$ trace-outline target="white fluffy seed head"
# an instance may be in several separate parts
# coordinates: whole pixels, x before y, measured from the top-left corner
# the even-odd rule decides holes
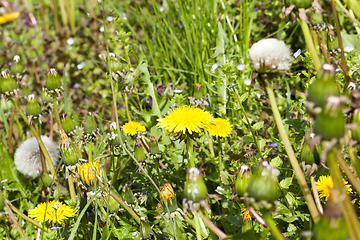
[[[251,60],[253,64],[253,67],[257,70],[264,68],[267,70],[277,69],[278,70],[288,70],[290,67],[293,59],[290,48],[286,45],[284,41],[273,38],[263,39],[253,45],[248,51],[248,55]]]
[[[25,175],[30,176],[38,176],[40,171],[42,170],[42,165],[41,161],[40,148],[35,136],[24,141],[16,151],[15,153],[14,162],[16,167],[18,171]],[[46,136],[40,136],[46,148],[55,167],[59,160],[59,151],[56,144],[52,141]],[[51,171],[50,170],[48,165],[46,162],[47,168],[47,172]]]

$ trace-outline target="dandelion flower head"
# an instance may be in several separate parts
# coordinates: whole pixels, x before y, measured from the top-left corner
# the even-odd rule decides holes
[[[17,18],[20,14],[18,12],[14,12],[12,13],[5,14],[1,16],[0,17],[0,24],[2,24],[12,21],[12,20]]]
[[[58,201],[51,201],[47,203],[46,202],[38,204],[34,209],[30,209],[29,212],[29,216],[37,221],[39,221],[43,223],[43,221],[48,222],[57,223],[61,224],[63,220],[64,220],[70,217],[74,217],[75,213],[74,209],[63,203]]]
[[[333,180],[331,176],[327,175],[328,176],[320,176],[318,181],[316,183],[316,187],[319,194],[319,197],[325,197],[326,202],[327,201],[330,195],[330,188],[334,188],[334,185]],[[346,180],[343,179],[343,182],[345,186],[348,193],[352,191],[351,187]]]
[[[99,164],[98,162],[90,162],[86,163],[81,164],[83,165],[78,166],[78,173],[80,176],[81,181],[85,184],[89,186],[93,184],[95,180],[95,174],[98,175],[100,171]]]
[[[243,223],[247,223],[247,222],[251,221],[251,217],[250,212],[247,208],[241,208],[242,217]]]
[[[172,202],[172,201],[175,197],[174,191],[172,187],[169,183],[165,183],[164,186],[160,186],[159,189],[161,193],[161,194],[165,200],[165,201],[169,201]],[[162,198],[161,199],[162,201]]]
[[[267,39],[263,39],[253,45],[248,51],[248,55],[252,62],[253,66],[257,71],[276,70],[289,70],[290,66],[293,59],[290,48],[286,45],[284,41],[273,38],[269,38]]]
[[[136,135],[138,131],[143,132],[147,131],[146,130],[146,128],[138,122],[132,121],[127,123],[122,127],[122,128],[126,134],[130,135],[131,136]]]
[[[163,118],[158,119],[158,123],[157,126],[161,128],[165,128],[166,131],[174,135],[201,133],[203,129],[207,129],[214,121],[214,119],[210,113],[199,108],[192,106],[183,106],[175,109]]]
[[[41,160],[40,149],[37,139],[33,137],[24,141],[16,151],[14,158],[14,162],[17,170],[23,174],[29,176],[37,176],[42,170],[42,164]],[[56,144],[46,136],[41,136],[41,139],[45,146],[55,167],[59,160],[59,151]],[[46,163],[48,172],[51,171],[47,163]]]
[[[228,120],[220,118],[215,118],[214,122],[210,126],[207,130],[209,131],[211,135],[218,137],[227,137],[231,134],[232,128],[230,123]]]

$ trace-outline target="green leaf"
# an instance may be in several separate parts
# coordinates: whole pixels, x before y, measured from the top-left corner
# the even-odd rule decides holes
[[[258,122],[253,125],[253,130],[257,131],[263,128],[264,124],[264,122],[262,121],[260,122]]]
[[[248,98],[249,94],[250,93],[247,92],[243,93],[240,97],[240,102],[242,103]]]
[[[246,144],[253,143],[253,138],[249,136],[244,136],[242,139],[243,143]]]
[[[278,156],[274,158],[273,158],[270,163],[270,166],[275,167],[280,167],[283,163],[283,162],[279,156]]]
[[[292,177],[287,177],[289,178],[286,178],[280,181],[280,187],[284,189],[288,189],[292,182]]]

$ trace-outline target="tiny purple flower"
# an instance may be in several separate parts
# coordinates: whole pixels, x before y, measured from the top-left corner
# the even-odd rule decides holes
[[[183,29],[183,26],[180,22],[179,27],[181,29]]]
[[[8,65],[11,66],[12,66],[13,63],[12,62],[8,62]]]
[[[214,71],[218,68],[219,64],[219,62],[218,62],[212,65],[212,71]]]
[[[277,143],[273,141],[273,142],[268,145],[270,147],[276,147],[277,145]]]

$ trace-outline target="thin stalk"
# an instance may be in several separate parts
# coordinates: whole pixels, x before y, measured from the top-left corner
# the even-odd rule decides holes
[[[210,153],[213,159],[215,156],[213,145],[212,139],[211,139],[207,130],[203,130],[205,131],[206,138],[208,141]]]
[[[195,167],[193,152],[193,143],[191,138],[189,137],[191,136],[187,136],[186,140],[186,144],[187,156],[189,168],[194,167]]]
[[[93,158],[92,157],[92,139],[91,139],[88,144],[88,158],[89,162],[92,162]]]
[[[339,0],[335,0],[336,3],[339,7],[353,22],[355,24],[358,26],[360,26],[360,22],[345,8]]]
[[[264,214],[264,219],[266,222],[268,226],[274,237],[278,240],[282,240],[286,239],[279,230],[276,226],[274,221],[270,214],[269,213],[265,213],[267,214]]]
[[[19,210],[14,206],[7,200],[5,200],[7,205],[8,206],[12,209],[11,210],[18,214],[18,215],[28,222],[41,229],[44,229],[45,233],[46,232],[50,231],[45,227],[40,224],[32,219],[28,217]]]
[[[57,1],[59,0],[53,0],[52,3],[53,12],[54,16],[54,21],[55,31],[58,32],[60,28],[60,25],[58,17],[57,6]]]
[[[250,122],[247,116],[247,114],[244,108],[240,99],[240,97],[236,89],[234,89],[234,92],[243,114],[245,116],[248,127],[249,128],[254,142],[261,159],[263,159],[262,152],[258,143],[257,139],[253,130]]]
[[[45,13],[44,4],[43,0],[41,0],[40,5],[40,11],[42,20],[43,28],[45,35],[48,35],[47,25],[46,24]]]
[[[219,172],[220,174],[223,168],[222,161],[221,149],[222,151],[221,146],[221,142],[220,137],[217,138],[218,144],[218,150],[219,166]]]
[[[347,84],[351,79],[348,78],[349,74],[348,75],[347,65],[345,57],[343,43],[342,39],[340,26],[338,18],[336,9],[335,0],[332,0],[331,2],[333,13],[336,29],[337,36],[338,38],[339,46],[341,50],[340,55],[341,53],[341,56],[342,64],[344,68],[343,70],[345,75],[346,83],[344,86],[345,88],[347,85]]]
[[[22,238],[26,237],[25,236],[15,216],[12,210],[11,211],[11,207],[8,205],[9,204],[5,202],[5,206],[6,204],[8,214],[11,221],[15,226],[19,233],[21,237]]]
[[[327,64],[331,64],[331,63],[325,49],[324,48],[322,41],[321,41],[319,33],[317,33],[317,39],[321,50]]]
[[[53,133],[54,135],[53,130],[53,114],[51,110],[50,112],[50,125],[49,136],[50,140],[53,140]]]
[[[309,28],[307,23],[301,19],[299,19],[300,25],[302,29],[305,39],[307,45],[309,49],[311,55],[313,59],[315,68],[317,72],[320,69],[321,65],[321,63],[318,55],[317,54],[312,38]]]
[[[252,216],[256,219],[258,223],[262,225],[263,227],[268,228],[268,226],[262,217],[251,207],[249,208],[248,209]]]
[[[349,196],[347,193],[345,186],[343,182],[341,173],[338,167],[337,160],[341,158],[341,154],[333,149],[327,155],[327,164],[330,170],[331,175],[333,179],[335,189],[337,190],[343,200],[342,201],[342,206],[343,214],[351,235],[355,239],[360,239],[360,225],[358,217],[352,204]]]
[[[323,214],[324,213],[323,209],[318,193],[316,186],[316,184],[314,176],[311,176],[310,178],[311,182],[311,186],[313,191],[313,195],[315,200],[316,205],[320,214]]]
[[[68,17],[66,11],[66,0],[59,0],[59,4],[62,18],[62,21],[65,28],[66,36],[68,38],[70,37],[68,25]]]
[[[30,125],[28,125],[37,140],[39,144],[39,146],[46,160],[48,165],[49,165],[50,171],[55,181],[56,180],[57,180],[56,172],[54,166],[47,150],[45,147],[39,134],[36,130],[34,126]],[[13,100],[11,100],[13,104],[26,123],[29,123],[28,119],[24,113],[22,112],[17,103]]]
[[[128,212],[134,219],[140,226],[140,219],[134,211],[122,200],[117,196],[114,192],[110,191],[111,196]]]
[[[8,146],[9,152],[12,156],[14,152],[13,147],[12,140],[14,121],[15,110],[16,110],[15,106],[13,106],[10,117],[9,124],[8,141]]]
[[[221,239],[226,238],[227,235],[222,231],[209,219],[201,212],[199,212],[199,215],[207,227],[212,231]]]
[[[185,214],[182,216],[185,218],[186,222],[190,224],[193,228],[196,228],[194,221],[191,219]],[[202,238],[207,238],[208,236],[208,234],[201,229],[201,235],[204,237]]]
[[[128,104],[128,98],[127,94],[124,94],[124,103],[125,107],[128,120],[128,122],[131,122],[131,117]]]
[[[58,130],[62,129],[61,124],[60,116],[59,114],[57,102],[56,95],[54,94],[53,98],[53,102],[54,112],[56,120],[58,126]]]
[[[76,196],[74,184],[74,180],[72,175],[70,174],[68,177],[68,182],[70,195],[71,199],[76,201]]]
[[[208,158],[212,159],[215,158],[210,155],[209,154],[205,148],[204,147],[202,143],[200,143],[196,138],[195,140],[200,148],[201,148]]]
[[[349,156],[350,159],[355,169],[358,176],[360,176],[360,163],[358,159],[357,152],[356,154],[356,149],[353,147],[348,146],[347,148]]]
[[[194,215],[194,217],[196,230],[196,234],[197,240],[202,240],[200,226],[200,219],[198,214]]]
[[[268,83],[266,89],[268,93],[270,103],[277,126],[286,151],[289,158],[291,164],[303,193],[309,209],[311,215],[315,223],[320,219],[320,216],[311,193],[307,184],[303,173],[300,167],[293,150],[290,142],[287,135],[284,127],[282,121],[277,105],[273,90]]]
[[[342,157],[339,157],[337,158],[338,162],[348,178],[351,183],[358,193],[360,192],[360,182],[355,176],[351,170],[350,170],[348,165]]]

